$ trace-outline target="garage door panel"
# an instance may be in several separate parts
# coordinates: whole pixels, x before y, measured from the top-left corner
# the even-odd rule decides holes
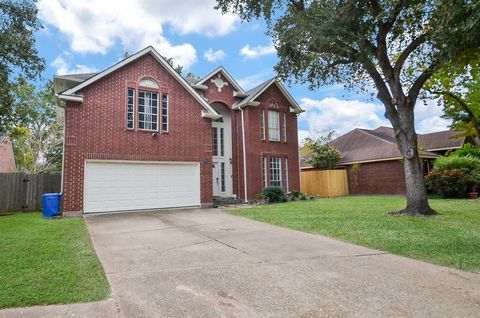
[[[200,206],[200,180],[198,163],[187,164],[165,163],[138,163],[87,161],[85,169],[85,184],[84,191],[85,195],[84,206],[85,213],[161,208],[189,206]]]

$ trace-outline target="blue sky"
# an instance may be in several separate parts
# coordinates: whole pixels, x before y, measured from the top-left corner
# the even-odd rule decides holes
[[[222,15],[214,9],[215,0],[131,0],[127,1],[65,0],[38,0],[39,15],[44,28],[35,35],[40,55],[46,59],[48,65],[43,77],[50,78],[55,74],[82,73],[102,70],[117,62],[125,51],[133,53],[149,45],[154,46],[162,55],[173,58],[179,64],[184,65],[185,73],[191,72],[199,76],[205,75],[218,66],[223,65],[244,89],[248,89],[274,76],[273,67],[278,59],[270,38],[265,35],[266,27],[263,21],[242,22],[233,14]],[[301,138],[335,130],[338,136],[356,127],[365,128],[374,128],[380,125],[390,125],[383,115],[383,106],[368,96],[346,90],[341,84],[310,91],[306,86],[293,85],[289,88],[292,95],[306,111],[299,118],[299,134]],[[416,120],[417,130],[422,133],[447,129],[448,122],[440,118],[441,110],[434,101],[429,101],[426,106],[422,102],[417,105]]]

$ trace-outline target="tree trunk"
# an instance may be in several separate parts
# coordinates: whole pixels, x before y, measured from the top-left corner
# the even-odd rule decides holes
[[[404,161],[404,168],[406,187],[406,192],[407,206],[402,212],[409,215],[433,215],[438,214],[429,205],[424,181],[424,177],[422,165],[418,150],[417,135],[414,128],[414,120],[413,105],[399,106],[398,121],[399,127],[394,127],[396,133],[396,137],[399,148]]]

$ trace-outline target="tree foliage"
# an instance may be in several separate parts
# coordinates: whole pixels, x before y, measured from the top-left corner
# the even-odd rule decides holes
[[[334,135],[334,131],[327,133],[327,136],[320,136],[315,139],[311,138],[306,138],[304,147],[309,150],[311,156],[305,160],[307,164],[310,164],[313,168],[328,169],[335,168],[337,164],[341,157],[340,151],[330,144]]]
[[[61,171],[62,153],[62,127],[56,122],[56,110],[54,100],[53,83],[51,80],[37,92],[35,86],[20,78],[14,87],[14,108],[15,112],[24,118],[24,123],[14,128],[12,134],[15,158],[18,171],[34,174],[41,173],[57,173]]]
[[[418,141],[414,126],[414,106],[425,83],[436,71],[452,62],[467,63],[477,54],[480,43],[480,2],[475,0],[322,0],[315,1],[294,0],[217,0],[217,8],[225,12],[235,12],[244,20],[265,17],[280,60],[275,67],[278,74],[284,80],[292,79],[301,83],[308,83],[312,90],[324,84],[347,83],[350,87],[359,86],[367,91],[373,84],[377,91],[377,97],[385,106],[385,115],[390,121],[395,131],[395,137],[404,161],[406,184],[407,206],[403,212],[411,215],[436,213],[429,207],[423,176],[423,171],[418,153]]]
[[[480,137],[480,56],[467,64],[456,64],[448,65],[437,72],[426,84],[426,91],[435,97],[439,97],[439,102],[445,112],[443,117],[452,120],[452,128],[463,131],[463,135],[473,138]]]
[[[13,128],[22,118],[15,114],[13,110],[14,97],[12,94],[13,84],[18,77],[23,77],[29,79],[33,79],[37,77],[44,68],[44,60],[38,56],[38,52],[35,46],[35,37],[34,33],[41,28],[37,18],[37,9],[35,0],[2,0],[0,3],[0,134]]]

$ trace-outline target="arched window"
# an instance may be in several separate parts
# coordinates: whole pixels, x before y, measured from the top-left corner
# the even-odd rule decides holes
[[[269,102],[268,105],[269,108],[278,109],[279,107],[276,101],[273,100]]]
[[[139,85],[141,87],[155,89],[159,89],[159,85],[158,84],[154,79],[147,77],[140,80]]]

